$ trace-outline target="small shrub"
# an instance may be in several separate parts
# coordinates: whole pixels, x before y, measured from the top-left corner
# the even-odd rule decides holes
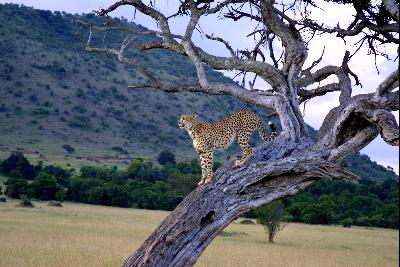
[[[28,195],[22,195],[20,196],[21,202],[14,207],[22,207],[29,208],[33,208],[34,206],[30,199],[26,196]]]
[[[169,162],[174,164],[175,163],[176,163],[175,159],[175,155],[171,152],[167,150],[163,150],[159,155],[157,159],[160,164],[163,165],[164,165]]]
[[[49,115],[49,113],[48,109],[43,108],[41,107],[37,107],[39,108],[35,108],[33,111],[33,115],[38,115],[36,116],[44,117]]]
[[[28,97],[30,101],[34,103],[37,102],[37,96],[34,94],[33,94]]]
[[[69,121],[69,126],[73,128],[80,128],[84,130],[89,130],[91,127],[91,121],[90,117],[82,115],[76,115],[74,116],[73,116],[72,120]]]
[[[63,148],[69,153],[73,153],[75,152],[75,148],[68,144],[64,144],[63,146],[62,144],[62,148]]]
[[[111,148],[112,150],[120,153],[126,155],[128,155],[128,151],[127,151],[121,147],[119,146],[115,146]]]
[[[47,102],[44,102],[43,106],[48,107],[50,107],[54,104],[49,101],[45,101]]]
[[[234,231],[230,232],[226,231],[222,231],[217,235],[224,237],[231,237],[244,236],[248,236],[248,234],[244,232],[236,232]]]
[[[22,114],[22,108],[21,107],[17,105],[17,106],[14,107],[14,113],[20,115],[18,114]]]
[[[252,220],[248,219],[245,219],[241,221],[240,224],[255,224]]]
[[[63,206],[59,201],[55,201],[51,200],[47,205],[47,206],[58,207],[63,207]]]
[[[345,218],[347,219],[344,219],[340,222],[343,227],[350,228],[352,226],[353,222],[354,221],[350,218]]]

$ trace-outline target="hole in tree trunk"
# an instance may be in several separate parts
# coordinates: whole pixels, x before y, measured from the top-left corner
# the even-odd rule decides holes
[[[341,145],[345,143],[355,136],[358,132],[364,129],[369,126],[370,126],[371,123],[364,118],[359,115],[353,112],[343,124],[341,128],[337,145]]]
[[[201,226],[204,226],[210,223],[214,220],[215,211],[211,210],[213,211],[208,212],[201,220],[200,222]]]

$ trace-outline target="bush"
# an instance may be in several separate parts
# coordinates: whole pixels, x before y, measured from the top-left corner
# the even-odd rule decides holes
[[[65,145],[62,145],[63,150],[64,149],[69,153],[73,153],[75,152],[75,148],[68,144],[63,144]]]
[[[87,116],[83,115],[74,115],[72,119],[72,120],[69,121],[69,126],[73,128],[80,128],[84,130],[88,130],[92,127],[91,122],[91,118]]]
[[[30,199],[26,196],[28,195],[22,195],[20,196],[21,202],[15,206],[18,207],[22,207],[29,208],[33,208],[34,206]]]
[[[245,219],[241,221],[240,224],[255,224],[252,220],[248,219]]]
[[[121,147],[119,146],[115,146],[111,148],[112,150],[120,153],[126,155],[128,155],[128,151],[127,151]]]
[[[365,226],[369,227],[370,226],[372,225],[371,218],[368,216],[362,216],[358,218],[357,219],[355,222],[356,225]]]
[[[0,202],[7,202],[7,200],[6,196],[2,195],[0,195]]]
[[[33,115],[36,115],[40,117],[45,117],[49,115],[49,110],[45,108],[39,107],[37,109],[36,107],[33,111]]]
[[[63,207],[63,206],[60,202],[51,200],[47,205],[47,206],[58,207]]]
[[[176,163],[175,159],[175,155],[171,152],[167,150],[163,150],[159,155],[157,159],[160,164],[163,165],[164,165],[169,162],[174,164]]]
[[[350,227],[352,226],[353,222],[354,221],[350,218],[347,218],[340,221],[340,222],[343,227],[351,228]]]

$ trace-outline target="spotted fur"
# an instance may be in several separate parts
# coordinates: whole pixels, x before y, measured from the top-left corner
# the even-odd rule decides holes
[[[198,184],[208,183],[212,177],[213,151],[216,149],[225,149],[236,139],[243,152],[243,156],[235,162],[235,167],[242,167],[252,155],[252,149],[249,143],[249,138],[256,128],[258,128],[260,136],[264,141],[268,141],[274,138],[275,134],[274,130],[269,138],[264,130],[263,124],[259,118],[254,112],[243,110],[212,124],[200,122],[194,115],[182,115],[178,123],[181,128],[185,128],[188,132],[193,141],[193,145],[199,155],[201,164],[202,174],[202,179]]]

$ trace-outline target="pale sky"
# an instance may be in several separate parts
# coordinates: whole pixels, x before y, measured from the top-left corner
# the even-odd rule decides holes
[[[373,56],[366,56],[366,50],[359,52],[350,62],[349,66],[360,78],[363,87],[353,86],[353,95],[361,93],[374,92],[376,87],[386,76],[397,68],[398,62],[388,62],[382,58],[378,58],[377,63],[380,72],[379,76],[375,68]],[[245,36],[252,31],[254,25],[248,21],[232,28],[232,23],[225,21],[215,15],[202,18],[200,25],[203,31],[209,34],[213,33],[216,36],[224,37],[236,50],[251,47],[253,41]],[[309,55],[305,66],[309,66],[311,62],[319,58],[325,45],[325,51],[323,60],[316,68],[326,65],[340,65],[344,54],[344,50],[354,51],[354,39],[347,39],[347,46],[338,38],[333,35],[326,35],[322,38],[316,38],[309,45]],[[114,0],[13,0],[0,0],[0,3],[17,3],[40,9],[64,11],[70,13],[89,13],[100,8],[105,8],[115,2]],[[372,160],[384,166],[390,166],[399,174],[399,148],[388,145],[379,137],[372,142],[360,152],[370,156]],[[313,99],[306,104],[304,119],[310,125],[316,129],[320,127],[325,116],[330,109],[338,105],[338,93],[331,93],[324,96]],[[324,21],[327,25],[335,26],[339,22],[342,27],[347,27],[349,19],[354,12],[352,8],[347,8],[343,6],[329,3],[324,3],[320,5],[323,9],[315,9],[312,13],[313,18]],[[138,12],[133,20],[134,11],[133,7],[123,7],[110,14],[113,16],[126,18],[151,29],[157,29],[156,23],[148,17]],[[194,42],[208,52],[217,55],[229,55],[226,49],[221,45],[201,37],[196,31]],[[176,1],[169,0],[155,1],[157,9],[170,14],[176,11]],[[187,18],[171,20],[171,28],[173,33],[179,34],[183,32],[187,23]],[[386,51],[395,58],[397,46],[389,46]],[[259,82],[255,88],[266,89],[266,84]],[[399,113],[395,111],[395,116],[399,121]],[[331,82],[337,78],[332,78]],[[230,76],[233,74],[225,73]]]

